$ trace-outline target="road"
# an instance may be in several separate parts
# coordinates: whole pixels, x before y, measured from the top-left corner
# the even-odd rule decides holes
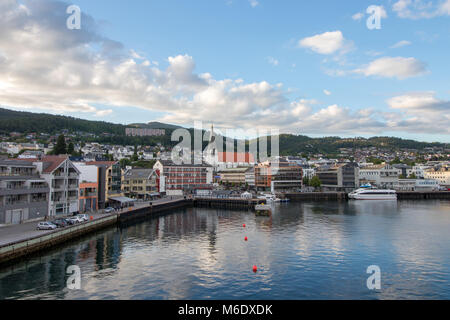
[[[52,232],[52,230],[36,230],[37,225],[39,221],[34,221],[15,225],[11,225],[0,227],[0,247],[7,244],[26,240],[38,236],[47,234]],[[113,215],[124,212],[128,212],[129,208],[127,208],[108,214],[102,213],[103,209],[94,213],[87,213],[95,220],[108,216]],[[167,203],[177,201],[184,198],[180,196],[175,196],[171,198],[168,197],[157,200],[151,201],[153,206],[155,205]],[[149,206],[149,201],[145,202],[137,202],[133,208],[138,209]]]

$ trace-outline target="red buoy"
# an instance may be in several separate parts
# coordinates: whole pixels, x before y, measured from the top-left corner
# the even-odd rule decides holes
[[[256,273],[257,271],[257,267],[255,264],[253,267],[253,272]]]
[[[246,226],[246,224],[243,224],[244,229]]]
[[[248,241],[248,239],[249,238],[245,237],[245,241]]]
[[[93,216],[90,216],[90,220],[92,221],[93,220]]]

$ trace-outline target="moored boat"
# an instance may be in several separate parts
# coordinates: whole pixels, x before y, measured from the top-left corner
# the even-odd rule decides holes
[[[397,200],[397,195],[395,190],[383,189],[379,189],[371,187],[362,187],[350,193],[349,193],[348,197],[351,199],[358,200]]]

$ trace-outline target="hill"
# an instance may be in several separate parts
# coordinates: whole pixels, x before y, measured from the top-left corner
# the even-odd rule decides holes
[[[24,133],[32,133],[30,132],[55,134],[65,130],[73,133],[82,132],[94,134],[98,137],[85,137],[81,140],[103,143],[125,145],[153,145],[160,143],[166,146],[172,146],[178,143],[170,140],[173,130],[182,127],[158,122],[151,122],[144,124],[137,123],[128,125],[117,124],[101,121],[93,121],[80,119],[72,117],[28,112],[16,111],[0,108],[0,133],[7,134],[14,131]],[[303,135],[280,134],[280,155],[295,155],[299,153],[313,153],[334,154],[339,153],[340,148],[362,148],[375,147],[389,150],[410,149],[422,150],[435,147],[450,149],[450,144],[421,142],[393,137],[349,138],[332,137],[314,138]],[[166,129],[166,135],[161,137],[126,137],[125,128],[131,126],[146,128],[155,128]],[[192,135],[193,137],[193,129],[189,129]],[[268,143],[270,149],[270,137]]]
[[[82,131],[97,134],[101,134],[107,132],[112,134],[123,135],[125,134],[125,126],[120,124],[115,124],[102,121],[93,121],[80,119],[72,117],[46,114],[44,113],[37,113],[18,111],[0,108],[0,132],[5,133],[16,131],[16,132],[27,133],[35,132],[38,133],[48,133],[52,134],[60,132],[64,129],[67,129],[72,132]]]

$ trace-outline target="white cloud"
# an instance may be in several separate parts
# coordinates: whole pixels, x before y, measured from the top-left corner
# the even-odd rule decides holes
[[[279,65],[279,61],[276,59],[272,57],[268,57],[267,59],[270,64],[274,66],[278,66]]]
[[[401,40],[403,41],[400,41],[390,47],[391,48],[398,48],[406,46],[411,45],[411,42],[406,40]]]
[[[364,16],[364,14],[360,12],[357,13],[352,16],[352,19],[356,21],[360,21]]]
[[[426,67],[424,63],[412,57],[408,58],[400,57],[383,57],[373,61],[366,66],[353,71],[356,73],[362,74],[366,76],[377,76],[387,78],[393,78],[404,79],[421,75],[427,72]]]
[[[350,42],[345,39],[341,31],[334,31],[332,32],[327,32],[310,37],[304,38],[299,41],[298,44],[301,47],[308,48],[317,53],[327,55],[339,52],[343,53],[348,50],[350,46]]]
[[[450,0],[440,1],[416,0],[399,0],[393,4],[392,10],[397,13],[398,17],[402,18],[413,19],[426,19],[433,18],[439,16],[446,15],[450,15]]]
[[[325,95],[330,96],[332,93],[329,91],[325,89],[323,91]]]
[[[253,6],[253,8],[259,5],[259,2],[256,0],[249,0],[249,2],[252,8]]]
[[[370,8],[374,8],[378,11],[375,11],[380,13],[380,17],[384,19],[388,18],[387,12],[386,11],[384,7],[385,6],[382,6],[372,5],[368,7],[367,10]]]
[[[406,109],[410,111],[430,112],[437,111],[448,111],[450,114],[450,101],[441,100],[435,97],[435,92],[414,92],[403,95],[394,97],[388,100],[389,106],[394,109]]]
[[[446,1],[442,3],[439,7],[439,14],[446,15],[450,15],[450,0],[446,0]]]
[[[398,130],[417,130],[417,132],[422,132],[446,134],[450,134],[450,126],[448,125],[450,122],[450,101],[436,98],[435,92],[413,92],[402,95],[393,97],[388,100],[387,103],[392,109],[401,111],[403,115],[401,118],[399,114],[390,118],[391,125]]]
[[[194,58],[186,54],[175,55],[167,58],[167,68],[160,67],[154,62],[143,58],[143,54],[135,54],[118,42],[104,37],[97,32],[98,26],[92,17],[83,14],[83,28],[74,32],[64,27],[66,3],[42,0],[27,2],[27,6],[20,6],[14,1],[0,2],[0,105],[17,109],[44,110],[54,113],[91,114],[102,118],[114,111],[116,107],[135,107],[146,110],[161,112],[165,114],[160,120],[188,125],[195,120],[212,121],[222,126],[246,128],[278,128],[284,131],[327,134],[354,133],[378,133],[390,126],[379,114],[369,109],[354,111],[347,107],[337,105],[321,106],[316,101],[303,99],[292,101],[288,98],[289,92],[284,89],[282,84],[272,84],[266,81],[248,83],[241,79],[216,79],[209,73],[195,73],[196,66]],[[341,45],[339,40],[330,51],[340,51]],[[328,51],[325,47],[318,45],[319,51]],[[415,127],[409,130],[416,132]]]

